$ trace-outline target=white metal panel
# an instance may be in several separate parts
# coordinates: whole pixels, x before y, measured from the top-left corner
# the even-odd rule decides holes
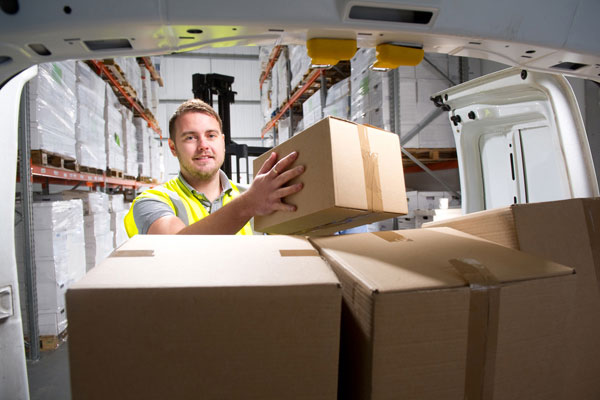
[[[0,399],[9,399],[22,400],[29,399],[29,396],[20,302],[15,252],[14,221],[15,212],[14,205],[14,195],[16,187],[15,179],[17,162],[18,124],[20,99],[23,85],[37,74],[37,67],[33,67],[20,74],[0,90],[0,120],[3,124],[3,133],[0,137],[0,147],[5,152],[0,159],[0,166],[3,172],[0,176],[0,184],[7,196],[5,204],[10,205],[0,208],[0,219],[2,226],[0,233],[0,288],[11,287],[10,294],[2,299],[2,308],[8,309],[12,305],[12,316],[5,319],[0,319]]]
[[[260,110],[260,104],[247,104],[243,103],[239,104],[235,103],[231,105],[231,135],[234,140],[239,143],[245,143],[245,141],[240,138],[260,139],[261,135],[261,130],[263,126],[263,122]],[[258,144],[251,142],[254,147]]]
[[[252,100],[259,101],[260,97],[259,86],[260,68],[258,59],[254,60],[236,59],[213,59],[211,62],[211,72],[234,77],[234,82],[231,88],[238,93],[235,97],[236,100]]]
[[[257,55],[258,57],[259,51],[259,46],[235,46],[233,47],[217,48],[209,47],[203,48],[192,52],[192,53],[205,54],[213,54],[236,55]]]
[[[159,90],[159,101],[162,99],[190,99],[194,97],[192,90],[192,75],[196,73],[203,73],[201,74],[211,73],[211,63],[210,59],[196,58],[172,57],[163,57],[161,63],[161,73],[164,83],[164,87]]]
[[[504,204],[512,191],[513,202],[546,201],[559,199],[597,196],[599,192],[591,154],[584,127],[575,97],[566,79],[562,76],[538,73],[511,68],[476,79],[438,93],[451,108],[451,117],[461,119],[453,124],[457,147],[463,199],[463,211],[467,213],[489,208],[495,204]],[[487,143],[488,138],[497,132],[505,135],[505,144],[501,146],[495,138]],[[502,178],[514,168],[514,179],[508,183]],[[512,157],[511,162],[501,161],[507,155]]]
[[[19,2],[19,13],[0,12],[0,82],[33,64],[66,59],[100,59],[123,55],[157,55],[209,47],[222,48],[233,45],[301,44],[308,38],[320,37],[341,38],[359,38],[359,47],[372,47],[380,43],[400,42],[421,45],[428,52],[468,55],[505,62],[511,65],[558,72],[552,65],[562,61],[586,64],[580,68],[563,70],[569,74],[598,80],[596,65],[599,61],[598,25],[596,19],[599,7],[597,0],[566,1],[562,0],[509,0],[505,2],[474,0],[445,1],[441,0],[400,1],[362,0],[309,0],[281,5],[281,1],[265,0],[250,2],[215,2],[209,7],[195,0],[132,0],[120,3],[118,10],[90,0],[73,0],[67,8],[56,2]],[[350,19],[348,14],[353,5],[427,10],[433,17],[426,23],[361,19]],[[33,43],[45,46],[51,54],[38,54],[28,46]],[[101,44],[97,49],[89,42]],[[188,32],[193,27],[199,32]],[[533,49],[536,53],[524,53]]]
[[[569,178],[564,164],[555,160],[561,160],[560,145],[557,141],[556,137],[549,135],[549,126],[540,126],[530,128],[521,129],[519,133],[521,146],[524,178],[526,182],[527,198],[527,202],[532,202],[549,201],[567,199],[571,197],[571,192],[569,186]]]

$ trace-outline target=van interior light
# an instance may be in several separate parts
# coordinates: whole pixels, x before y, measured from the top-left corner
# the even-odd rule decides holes
[[[354,39],[329,39],[316,38],[307,40],[307,53],[311,60],[312,67],[327,68],[332,66],[343,60],[349,60],[353,57],[357,50],[357,41]]]
[[[376,57],[377,61],[373,64],[372,69],[375,70],[387,70],[396,68],[400,66],[415,66],[419,64],[424,57],[424,50],[421,48],[410,47],[391,44],[381,44],[376,46]]]

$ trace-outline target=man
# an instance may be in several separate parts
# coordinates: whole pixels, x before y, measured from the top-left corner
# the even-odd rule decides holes
[[[180,165],[180,173],[177,177],[155,188],[146,190],[135,199],[125,219],[125,224],[128,235],[145,234],[253,234],[248,221],[255,215],[267,215],[277,211],[295,211],[295,206],[283,203],[282,198],[302,190],[302,183],[286,186],[289,181],[303,173],[304,166],[290,167],[297,157],[297,153],[293,153],[278,161],[273,152],[257,173],[250,187],[242,193],[220,169],[225,159],[225,142],[220,117],[209,105],[195,98],[180,105],[169,121],[169,147],[173,155],[177,157]]]

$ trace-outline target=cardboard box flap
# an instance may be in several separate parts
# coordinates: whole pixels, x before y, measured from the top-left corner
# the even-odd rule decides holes
[[[332,271],[306,239],[292,236],[214,236],[136,235],[117,250],[112,255],[91,271],[70,289],[105,288],[152,288],[175,287],[230,287],[239,286],[338,285],[339,281]]]
[[[310,239],[324,257],[342,265],[370,290],[382,292],[426,290],[467,286],[466,281],[452,264],[450,260],[471,260],[484,266],[500,283],[573,274],[573,269],[532,255],[507,248],[449,228],[433,228],[409,230],[380,232]]]

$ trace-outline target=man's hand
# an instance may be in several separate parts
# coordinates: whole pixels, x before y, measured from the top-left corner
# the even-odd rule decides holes
[[[259,171],[255,179],[248,190],[234,199],[226,206],[186,227],[182,220],[175,216],[164,216],[155,221],[147,232],[153,234],[236,234],[251,218],[257,215],[268,215],[276,211],[295,211],[296,207],[282,202],[283,198],[301,190],[303,186],[301,183],[288,186],[284,185],[304,172],[304,166],[289,168],[298,157],[295,151],[277,162],[277,153],[272,153]]]
[[[282,199],[292,194],[299,192],[303,187],[303,183],[285,186],[289,181],[301,175],[304,171],[304,166],[299,166],[288,169],[297,158],[298,152],[293,152],[277,162],[277,153],[272,153],[262,166],[256,175],[254,180],[249,189],[239,197],[244,198],[248,212],[253,216],[261,216],[268,215],[276,211],[296,211],[296,206],[284,203]]]

